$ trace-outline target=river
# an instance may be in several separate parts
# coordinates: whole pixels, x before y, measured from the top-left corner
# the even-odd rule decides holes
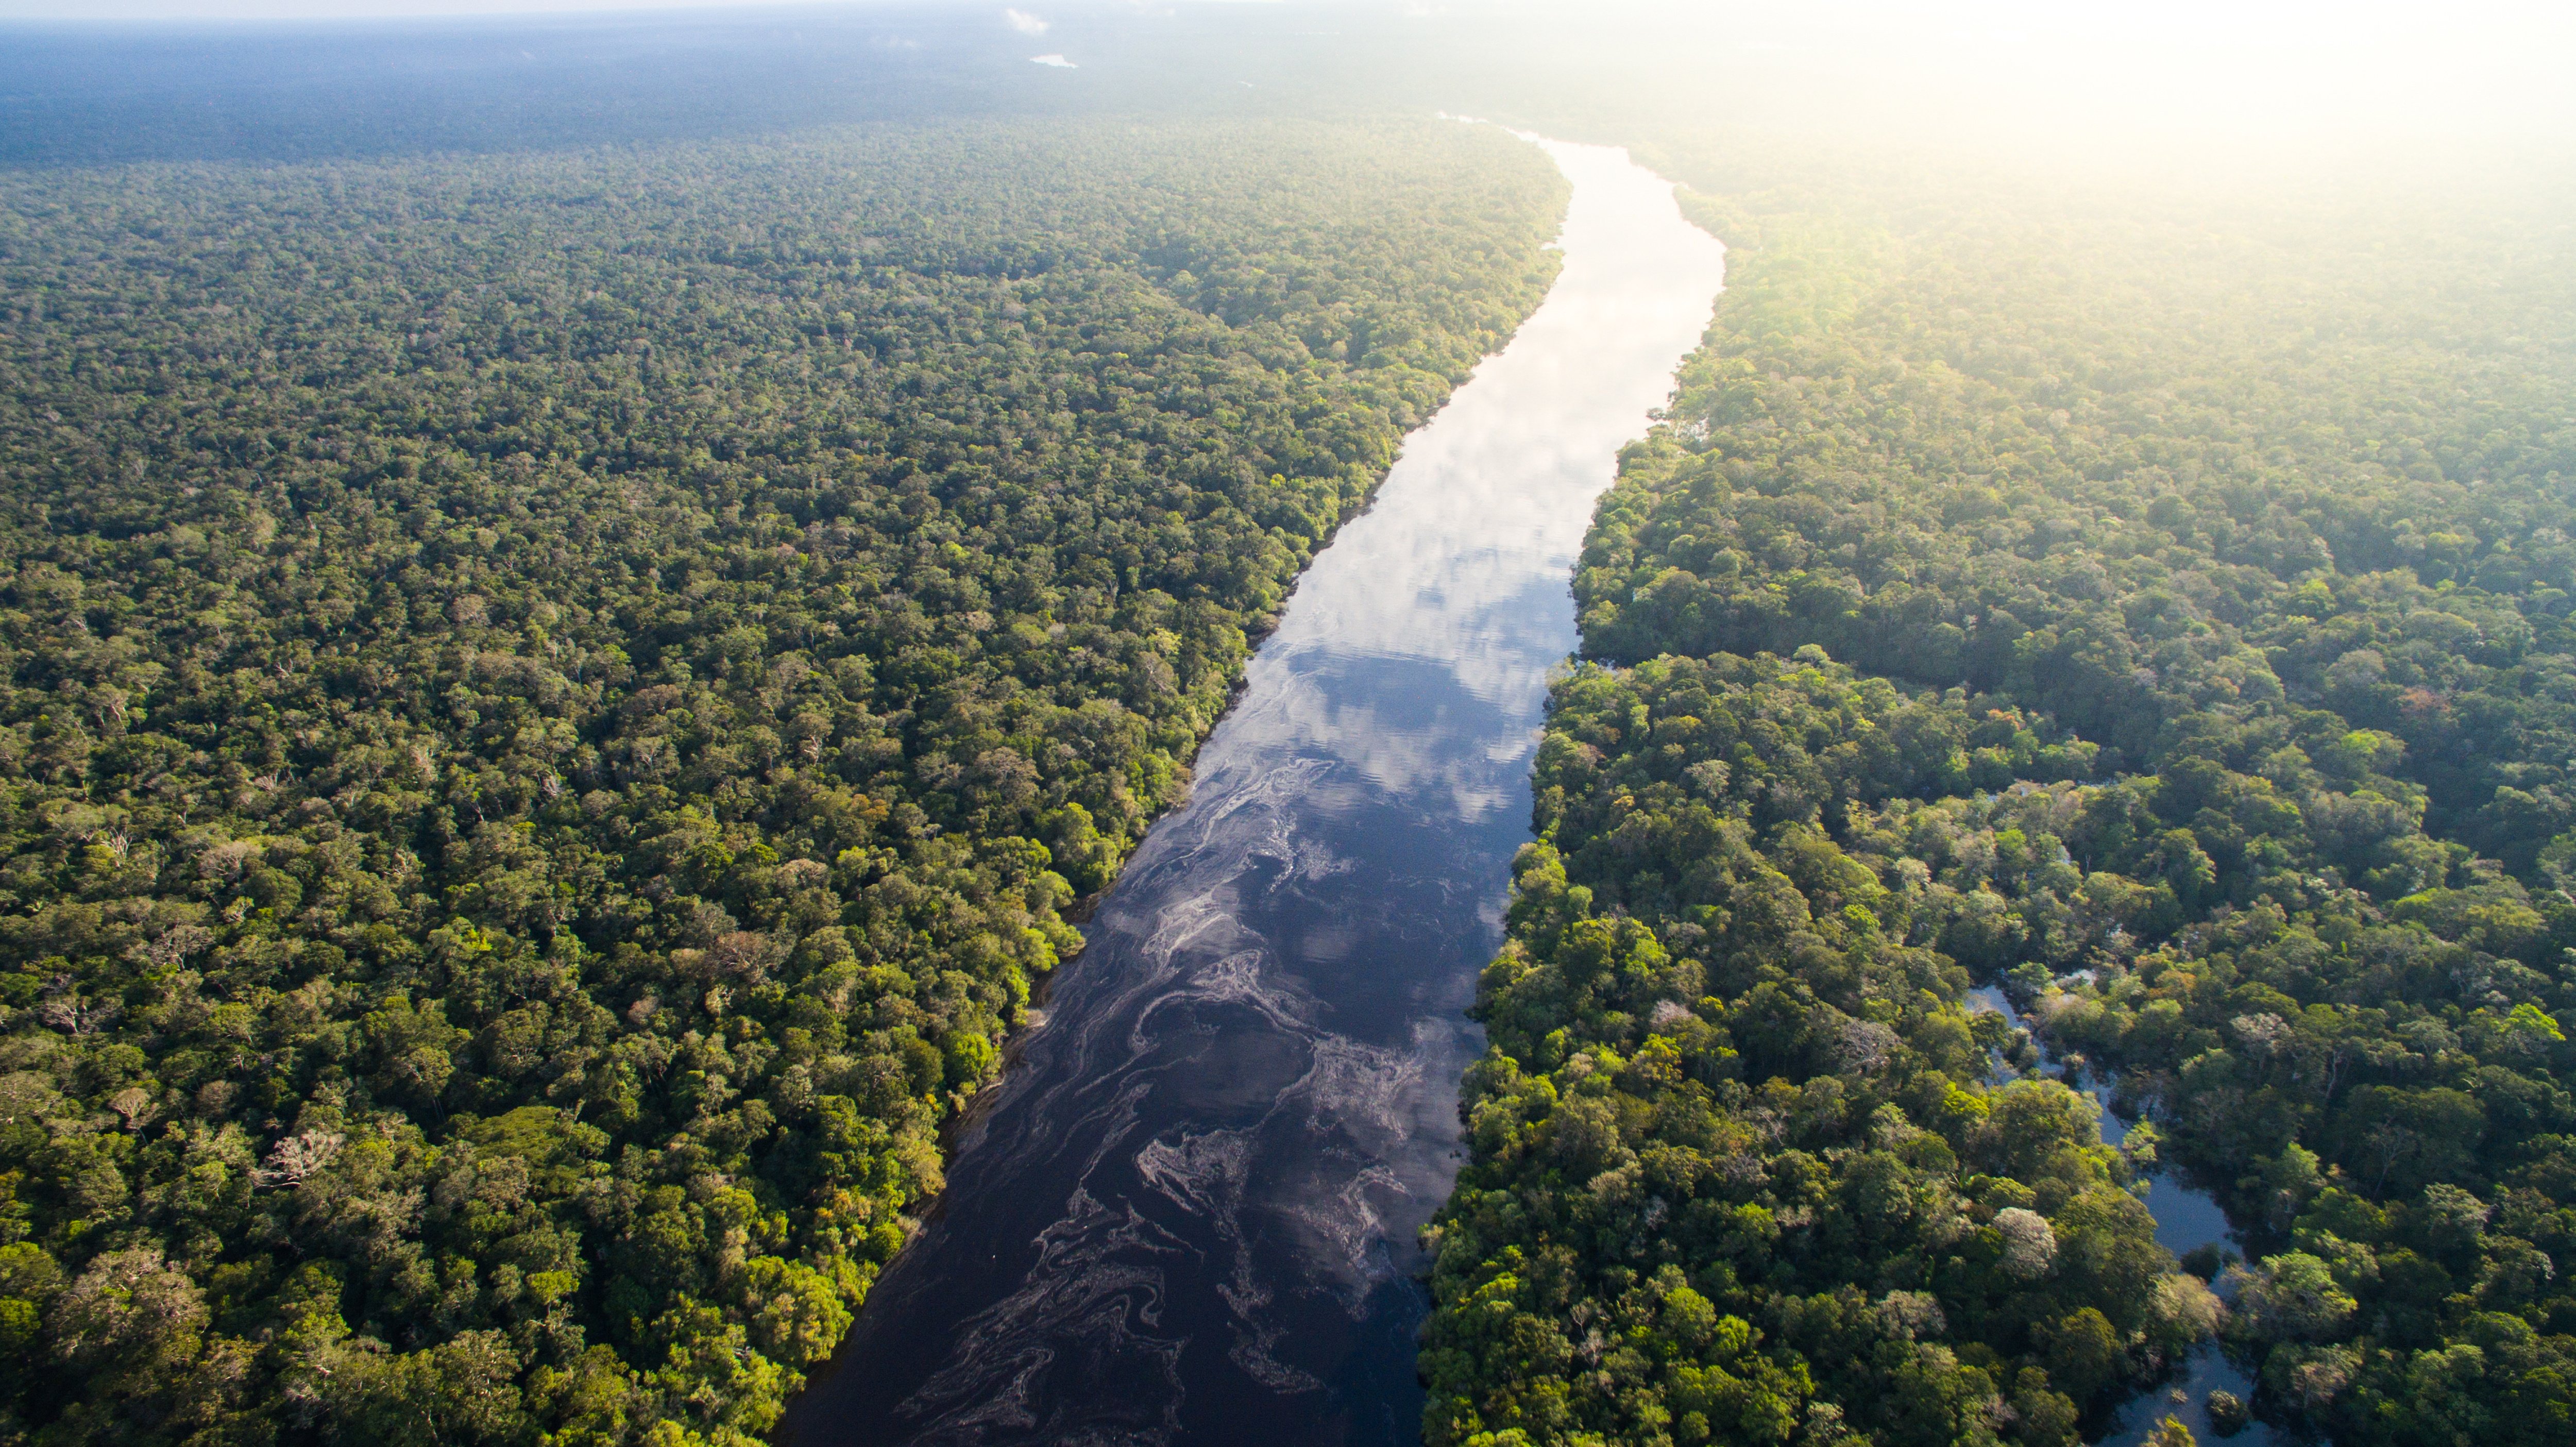
[[[1249,667],[1246,690],[1199,754],[1193,800],[1157,825],[1107,896],[1005,1076],[958,1142],[943,1202],[877,1285],[844,1347],[792,1406],[781,1435],[797,1447],[885,1444],[1405,1443],[1419,1439],[1414,1339],[1427,1307],[1416,1235],[1455,1180],[1458,1078],[1481,1044],[1465,1015],[1478,971],[1500,944],[1510,857],[1529,837],[1529,769],[1551,673],[1576,645],[1569,577],[1594,502],[1705,329],[1723,274],[1723,248],[1680,216],[1669,185],[1610,148],[1540,142],[1571,182],[1561,273],[1539,309],[1409,441],[1373,503],[1318,556]]]

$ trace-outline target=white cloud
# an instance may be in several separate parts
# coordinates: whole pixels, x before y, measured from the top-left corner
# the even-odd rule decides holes
[[[1003,11],[1005,22],[1018,33],[1031,36],[1042,35],[1050,28],[1050,23],[1039,16],[1014,8]]]
[[[1047,54],[1031,58],[1033,63],[1044,66],[1069,69],[1078,67],[1062,54]]]

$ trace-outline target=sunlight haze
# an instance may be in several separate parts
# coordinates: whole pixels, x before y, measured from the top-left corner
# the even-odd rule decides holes
[[[0,0],[0,1447],[2576,1447],[2576,3],[2215,0]]]

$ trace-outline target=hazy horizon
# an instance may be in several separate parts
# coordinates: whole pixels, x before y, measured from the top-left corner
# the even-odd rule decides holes
[[[2576,1447],[2576,304],[2576,6],[1820,0],[0,0],[0,1343],[0,1447],[863,1447],[867,1444],[1525,1447]]]
[[[2344,146],[2475,137],[2491,143],[2556,142],[2576,135],[2576,97],[2558,78],[2576,49],[2576,13],[2520,3],[2432,11],[2404,5],[2102,5],[2080,10],[2016,0],[1937,8],[1908,4],[1573,5],[1527,0],[1403,5],[1332,0],[1171,0],[1155,4],[852,3],[842,0],[299,0],[0,0],[0,23],[35,28],[77,45],[224,43],[290,28],[304,40],[353,39],[425,25],[455,36],[498,25],[564,33],[688,25],[712,36],[772,27],[887,27],[886,46],[917,49],[932,39],[903,28],[935,24],[940,46],[988,41],[1010,65],[1061,53],[1071,68],[1169,66],[1158,44],[1235,33],[1298,39],[1283,62],[1325,89],[1368,74],[1400,86],[1454,72],[1509,77],[1519,94],[1554,102],[1606,97],[1626,106],[1672,99],[1760,123],[1819,125],[1910,140],[1944,134],[2030,146],[2217,140],[2228,147],[2325,141]],[[1243,52],[1244,85],[1258,85],[1266,55]],[[42,67],[23,54],[14,69],[42,90]]]

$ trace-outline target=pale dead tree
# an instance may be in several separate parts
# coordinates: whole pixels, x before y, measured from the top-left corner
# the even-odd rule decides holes
[[[128,1132],[139,1131],[156,1112],[154,1098],[150,1093],[136,1086],[128,1086],[111,1097],[106,1104],[121,1118]]]
[[[215,938],[211,931],[195,925],[179,925],[165,932],[154,940],[145,950],[145,956],[153,965],[167,969],[211,945]]]
[[[2266,1057],[2279,1053],[2293,1037],[2292,1027],[2276,1013],[2264,1012],[2234,1017],[2230,1026],[2251,1053]]]
[[[85,1037],[95,1034],[122,1013],[122,1006],[114,1002],[85,1000],[75,994],[66,992],[45,1000],[37,1009],[38,1018],[46,1024],[76,1037]]]
[[[2009,1207],[1997,1212],[1993,1225],[2004,1240],[2003,1268],[2010,1275],[2027,1280],[2047,1275],[2053,1264],[2057,1243],[2050,1223],[2038,1213],[2019,1207]]]
[[[255,1183],[262,1186],[293,1189],[326,1165],[337,1155],[345,1140],[343,1133],[317,1130],[308,1130],[282,1140],[271,1150],[264,1166],[252,1172]]]
[[[2358,1354],[2349,1348],[2328,1346],[2292,1370],[2288,1382],[2290,1393],[2307,1409],[2314,1411],[2330,1403],[2348,1388],[2358,1374],[2361,1363]]]
[[[775,967],[782,963],[788,951],[786,943],[756,932],[733,930],[718,936],[701,954],[697,971],[712,979],[741,982],[754,988],[765,982]]]
[[[1838,1064],[1846,1071],[1857,1074],[1873,1073],[1883,1067],[1899,1043],[1899,1038],[1892,1029],[1880,1023],[1846,1017],[1835,1031],[1834,1049]]]
[[[197,872],[201,879],[226,882],[239,879],[253,863],[260,859],[264,852],[263,846],[255,842],[234,840],[209,848],[198,855]]]
[[[1875,1315],[1891,1335],[1913,1340],[1928,1336],[1937,1337],[1947,1330],[1946,1317],[1937,1299],[1926,1292],[1891,1291],[1875,1305]]]

